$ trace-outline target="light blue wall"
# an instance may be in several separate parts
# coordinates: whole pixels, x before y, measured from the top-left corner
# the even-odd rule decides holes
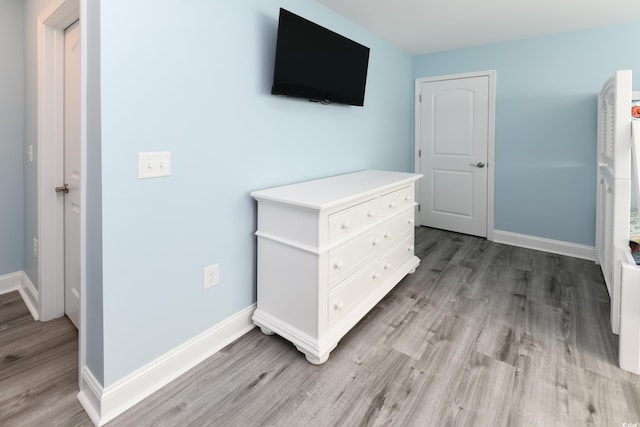
[[[100,53],[100,0],[81,0],[80,9],[81,13],[82,55],[86,58],[87,70],[86,105],[87,134],[86,155],[86,197],[85,201],[86,223],[85,235],[86,243],[85,271],[86,275],[85,298],[85,316],[84,329],[80,331],[84,338],[82,341],[86,347],[86,365],[101,384],[104,379],[103,311],[102,262],[102,234],[101,139]]]
[[[101,144],[104,353],[104,382],[105,387],[256,301],[255,242],[256,207],[248,192],[257,189],[366,168],[412,171],[411,134],[412,58],[313,1],[246,0],[242,2],[123,0],[101,2]],[[280,5],[371,47],[365,107],[329,106],[271,96],[270,91],[278,12]],[[166,150],[173,152],[173,175],[166,179],[137,180],[137,152]],[[202,268],[213,263],[221,264],[221,285],[205,292],[202,288]]]
[[[640,22],[530,39],[457,50],[414,57],[414,78],[492,69],[497,70],[495,189],[495,229],[593,246],[595,230],[596,144],[596,97],[605,80],[619,69],[634,69],[635,88],[640,88],[640,50],[636,42],[640,29]]]
[[[23,0],[0,0],[0,276],[21,271],[23,263],[22,251],[23,203],[22,153],[23,125],[23,71],[24,63],[23,46],[24,42],[22,21],[23,11]]]

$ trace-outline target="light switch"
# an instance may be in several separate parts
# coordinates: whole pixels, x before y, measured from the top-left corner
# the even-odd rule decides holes
[[[138,179],[142,179],[169,176],[171,175],[171,152],[146,152],[138,154]]]

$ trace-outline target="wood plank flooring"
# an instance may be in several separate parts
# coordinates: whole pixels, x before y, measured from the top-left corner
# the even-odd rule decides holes
[[[493,243],[479,238],[426,228],[416,229],[416,254],[423,260],[416,273],[407,277],[343,339],[324,365],[312,366],[290,343],[276,336],[265,336],[255,329],[108,424],[112,426],[540,426],[621,426],[625,423],[640,423],[640,377],[617,368],[617,337],[609,331],[609,300],[600,271],[593,262]],[[62,318],[52,332],[19,316],[19,297],[0,297],[0,426],[91,425],[75,399],[77,380],[75,346],[67,337],[70,323]],[[71,361],[71,367],[62,367],[60,359]],[[26,322],[37,326],[28,333]]]
[[[75,415],[80,415],[85,419],[87,427],[92,425],[76,399],[78,388],[77,372],[78,368],[78,342],[76,329],[66,317],[44,323],[34,321],[17,291],[0,296],[0,426],[64,426]]]

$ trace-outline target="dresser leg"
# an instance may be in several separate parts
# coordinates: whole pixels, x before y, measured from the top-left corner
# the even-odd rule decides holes
[[[262,333],[266,335],[274,335],[274,332],[271,330],[265,327],[261,326],[260,328]]]
[[[322,357],[316,357],[315,355],[305,354],[305,357],[308,362],[315,365],[319,365],[323,364],[328,360],[329,354],[328,352],[327,354]]]
[[[417,257],[416,260],[417,258],[417,262],[415,266],[409,271],[408,272],[407,274],[412,274],[416,272],[416,270],[420,263],[420,261]]]
[[[331,351],[328,351],[324,354],[322,356],[318,356],[318,355],[305,352],[302,348],[296,345],[297,350],[304,354],[307,361],[312,364],[316,365],[320,365],[324,363],[328,360],[330,352]]]

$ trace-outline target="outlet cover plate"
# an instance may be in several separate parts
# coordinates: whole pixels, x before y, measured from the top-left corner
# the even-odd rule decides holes
[[[210,288],[219,284],[220,278],[220,266],[218,263],[204,268],[203,283],[203,287],[205,290]]]

